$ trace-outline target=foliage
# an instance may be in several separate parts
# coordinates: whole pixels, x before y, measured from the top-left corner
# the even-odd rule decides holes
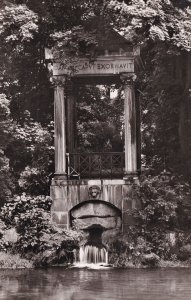
[[[14,183],[11,174],[10,169],[10,165],[8,157],[5,154],[5,150],[11,135],[9,128],[10,128],[12,124],[11,123],[10,116],[9,101],[4,94],[0,94],[0,114],[1,118],[0,123],[0,138],[1,136],[0,143],[0,204],[2,205],[12,194],[12,192],[14,188]]]
[[[5,149],[8,142],[9,136],[10,138],[10,133],[8,129],[8,128],[11,124],[10,115],[10,101],[7,99],[5,94],[0,94],[0,114],[1,118],[0,123],[0,133],[1,139],[0,143],[0,147],[3,151]]]
[[[162,229],[167,228],[165,229],[170,229],[175,224],[176,212],[178,205],[183,199],[185,196],[181,189],[186,188],[186,185],[182,187],[182,184],[177,183],[176,178],[173,177],[169,179],[163,179],[163,175],[145,178],[141,183],[140,187],[135,187],[137,190],[137,198],[139,198],[143,206],[143,209],[137,212],[140,219],[143,223],[147,222],[148,225],[152,227],[157,225],[159,227]],[[163,228],[161,228],[162,224]]]
[[[150,248],[148,243],[142,237],[137,235],[135,239],[135,235],[134,228],[129,227],[130,230],[129,230],[128,234],[122,234],[117,237],[116,237],[108,242],[109,254],[110,263],[114,265],[115,266],[122,267],[137,266],[141,264],[141,256],[145,253],[146,253],[150,252],[151,248]]]
[[[163,258],[168,258],[171,249],[170,242],[168,242],[166,236],[169,231],[173,231],[179,228],[179,230],[181,225],[179,221],[178,212],[179,209],[183,204],[190,196],[191,192],[189,184],[185,183],[178,178],[174,176],[170,176],[170,178],[165,178],[162,176],[154,176],[156,177],[144,178],[142,181],[140,186],[136,192],[139,199],[140,199],[143,206],[141,210],[132,212],[138,221],[137,230],[142,232],[141,233],[152,246],[152,251],[158,255]]]
[[[189,174],[189,167],[185,168],[185,162],[190,158],[190,147],[188,141],[190,134],[190,130],[189,113],[190,109],[189,102],[189,98],[185,91],[186,86],[189,79],[185,78],[182,81],[183,75],[183,70],[188,62],[186,56],[177,56],[171,53],[167,54],[170,48],[161,44],[148,44],[148,46],[143,50],[146,72],[142,73],[139,83],[139,88],[142,92],[137,95],[139,97],[141,105],[142,131],[142,152],[144,156],[146,166],[152,170],[156,174],[161,172],[164,167],[168,167],[173,172],[177,172],[185,174]],[[187,145],[185,150],[183,148],[183,144]],[[188,134],[184,134],[185,130]]]
[[[45,122],[50,121],[50,115],[52,115],[49,110],[51,103],[50,102],[45,105],[45,100],[49,99],[50,91],[47,75],[43,60],[42,51],[43,51],[39,37],[39,19],[38,15],[24,4],[23,5],[19,4],[7,3],[8,4],[1,7],[0,10],[0,36],[2,41],[0,49],[1,70],[0,71],[0,91],[6,94],[11,101],[11,113],[13,118],[20,121],[25,110],[30,109],[31,114],[37,119]],[[39,117],[39,108],[41,108],[41,114]]]
[[[73,249],[78,248],[78,243],[82,235],[74,231],[68,231],[54,227],[51,222],[50,213],[50,207],[52,202],[50,197],[41,196],[33,197],[24,194],[21,196],[16,196],[2,207],[0,217],[5,228],[15,228],[18,234],[18,238],[15,243],[7,242],[1,237],[0,244],[2,251],[11,251],[14,253],[20,253],[21,255],[37,261],[38,265],[47,263],[47,258],[45,259],[46,255],[50,252],[49,263],[61,261],[68,262],[73,259]]]
[[[18,250],[21,252],[26,251],[31,248],[31,249],[35,249],[37,247],[40,233],[42,229],[46,229],[48,225],[48,221],[50,218],[49,212],[51,203],[51,201],[49,197],[40,196],[35,198],[32,198],[24,194],[21,196],[15,196],[12,201],[5,203],[1,210],[1,219],[5,224],[8,228],[15,227],[20,235],[20,237],[17,243]],[[7,245],[9,249],[10,245]]]
[[[179,178],[172,176],[168,179],[161,176],[149,177],[142,178],[139,186],[135,185],[132,191],[131,197],[135,199],[141,200],[142,205],[142,209],[129,211],[129,216],[134,218],[135,224],[129,226],[128,233],[119,235],[118,237],[108,241],[108,246],[110,250],[111,263],[114,263],[119,266],[128,266],[131,261],[135,265],[149,264],[153,262],[158,264],[159,260],[177,260],[178,249],[189,242],[190,235],[185,236],[185,223],[180,222],[179,215],[179,211],[185,202],[190,198],[191,192],[190,185],[186,183]],[[169,237],[170,232],[176,233],[176,242],[174,246]],[[181,238],[181,231],[182,233],[182,241]]]
[[[42,58],[42,51],[38,35],[38,25],[39,19],[38,14],[31,10],[26,5],[6,3],[0,9],[0,35],[2,42],[0,49],[0,55],[2,63],[0,73],[0,89],[1,95],[0,112],[2,116],[0,125],[1,143],[2,177],[2,203],[7,199],[6,192],[10,197],[11,193],[20,193],[27,190],[27,193],[36,194],[48,194],[49,184],[49,177],[53,171],[52,122],[53,110],[51,101],[45,102],[45,100],[50,99],[51,92],[46,70]]]
[[[10,102],[3,93],[1,94],[0,101],[0,112],[1,116],[0,127],[0,134],[1,138],[0,145],[0,176],[1,180],[0,199],[2,205],[14,192],[19,191],[23,192],[26,191],[32,194],[48,194],[49,184],[49,177],[53,170],[53,155],[54,151],[52,144],[53,144],[52,123],[51,123],[45,128],[39,123],[34,121],[30,116],[30,112],[25,111],[22,118],[22,125],[11,118]]]
[[[1,27],[0,28],[0,35],[5,38],[5,42],[12,45],[16,41],[20,41],[22,47],[23,43],[23,42],[27,42],[31,40],[33,37],[34,33],[38,30],[38,26],[36,24],[38,19],[36,14],[30,10],[24,5],[20,5],[16,6],[10,5],[12,6],[5,6],[0,12]],[[16,49],[20,51],[24,49],[20,47]]]
[[[115,19],[115,21],[123,32],[125,37],[134,41],[144,41],[148,39],[155,41],[164,41],[176,47],[179,47],[185,50],[191,50],[191,37],[189,28],[191,24],[190,17],[191,12],[190,8],[190,4],[189,0],[185,6],[186,7],[179,8],[171,1],[154,0],[154,1],[133,0],[128,3],[123,2],[115,0],[113,1],[109,1],[108,8],[110,12]]]
[[[14,161],[11,161],[11,166],[13,169],[16,178],[17,173],[18,175],[18,183],[21,191],[29,193],[32,195],[37,195],[42,194],[47,195],[49,190],[49,177],[53,171],[53,164],[54,150],[53,145],[52,123],[47,128],[43,128],[41,124],[35,121],[31,118],[27,116],[24,121],[23,125],[16,125],[13,130],[14,134],[12,141],[7,149],[7,155],[10,157],[14,156]]]
[[[3,151],[1,149],[0,152],[0,205],[2,206],[4,202],[5,202],[11,197],[15,186],[12,178],[9,166],[9,159],[5,156]]]
[[[101,85],[103,86],[90,87],[92,86],[82,86],[79,90],[79,98],[80,100],[77,106],[78,122],[77,121],[78,137],[78,144],[81,151],[85,150],[98,151],[123,151],[123,132],[122,128],[123,124],[123,99],[120,92],[116,86],[109,87]],[[109,96],[114,92],[114,98]]]
[[[19,254],[14,254],[14,255],[9,253],[1,252],[0,253],[0,269],[22,269],[29,268],[29,269],[33,267],[33,263],[28,260],[21,258]]]
[[[30,213],[33,213],[48,212],[50,211],[51,201],[50,197],[41,196],[33,197],[29,196],[25,194],[20,195],[22,196],[16,196],[4,205],[1,210],[1,220],[3,220],[7,226],[21,226],[22,229],[22,222],[26,223],[27,226],[27,221],[30,217]],[[20,216],[21,220],[17,220]],[[31,226],[28,223],[29,227]],[[26,219],[25,221],[25,217],[26,215]]]

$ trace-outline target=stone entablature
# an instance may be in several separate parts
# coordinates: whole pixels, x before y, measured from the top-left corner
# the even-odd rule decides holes
[[[102,57],[98,57],[94,60],[83,59],[79,59],[76,63],[74,63],[71,70],[67,69],[63,64],[57,62],[53,63],[53,76],[68,75],[76,77],[76,76],[91,75],[89,76],[94,75],[94,76],[99,75],[114,75],[122,73],[130,72],[134,72],[134,58],[130,56],[131,57],[123,56],[106,56]]]

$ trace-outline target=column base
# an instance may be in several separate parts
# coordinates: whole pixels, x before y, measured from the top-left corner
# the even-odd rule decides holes
[[[67,173],[56,172],[56,174],[55,172],[53,177],[56,179],[60,179],[67,180],[68,178],[68,177]]]
[[[136,182],[139,181],[138,172],[125,172],[123,178],[124,181],[125,179],[125,183],[128,184],[128,183],[131,184]]]

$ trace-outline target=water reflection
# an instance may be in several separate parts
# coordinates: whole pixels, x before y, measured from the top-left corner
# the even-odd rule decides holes
[[[45,270],[10,270],[0,271],[0,299],[15,300],[23,299],[26,300],[51,300],[103,300],[107,299],[114,300],[122,299],[127,300],[190,300],[191,296],[191,270],[187,269],[139,270],[128,270],[114,269],[100,270],[74,269],[63,270],[62,268],[54,268]]]

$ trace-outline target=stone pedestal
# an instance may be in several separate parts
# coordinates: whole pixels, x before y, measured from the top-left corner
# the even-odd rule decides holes
[[[104,203],[108,204],[114,207],[120,211],[121,215],[122,229],[127,230],[128,226],[132,225],[132,218],[129,217],[129,213],[131,209],[140,207],[140,203],[135,199],[131,198],[131,192],[132,186],[126,183],[126,181],[118,179],[116,180],[70,180],[70,181],[54,178],[52,182],[51,189],[51,197],[54,199],[52,207],[52,222],[62,227],[67,228],[71,227],[71,218],[70,211],[80,204],[81,204],[81,210],[83,210],[83,203],[84,205],[84,213],[86,214],[85,208],[87,205],[87,203],[96,203],[101,202],[104,206]],[[97,214],[89,216],[96,221]],[[91,191],[97,188],[97,194]],[[120,224],[119,220],[116,224]],[[94,209],[91,211],[97,211]]]

